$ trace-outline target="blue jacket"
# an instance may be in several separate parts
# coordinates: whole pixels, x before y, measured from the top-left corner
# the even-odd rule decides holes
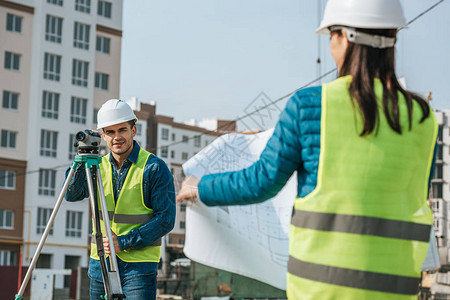
[[[273,133],[258,161],[248,168],[241,171],[207,175],[202,178],[199,184],[199,191],[200,199],[207,205],[228,205],[257,203],[273,197],[281,190],[294,171],[298,171],[298,196],[303,197],[313,191],[317,183],[317,173],[319,161],[320,143],[321,97],[321,86],[300,90],[291,97],[282,113]]]
[[[313,191],[317,184],[317,174],[319,162],[320,146],[321,114],[321,96],[322,88],[320,86],[303,89],[295,93],[287,103],[275,128],[273,135],[268,142],[258,161],[251,166],[241,171],[207,175],[201,178],[199,185],[199,194],[201,201],[208,205],[234,205],[258,203],[275,196],[283,187],[294,171],[298,171],[298,197],[304,197]],[[433,174],[433,166],[430,173]]]

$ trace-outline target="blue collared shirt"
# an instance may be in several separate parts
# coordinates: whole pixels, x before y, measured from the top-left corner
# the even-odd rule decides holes
[[[146,206],[153,209],[153,218],[149,221],[138,228],[131,231],[125,235],[118,236],[118,242],[121,250],[132,249],[139,249],[148,246],[172,230],[174,225],[176,208],[175,203],[175,193],[174,189],[173,178],[169,170],[164,161],[152,154],[147,161],[144,169],[143,182],[143,192],[144,202]],[[133,149],[129,156],[124,162],[120,170],[116,170],[116,165],[112,155],[110,155],[110,163],[112,166],[112,176],[115,202],[121,191],[130,166],[137,162],[138,157],[140,150],[140,146],[134,140]],[[65,196],[66,200],[73,202],[82,200],[88,198],[89,194],[84,169],[77,171],[72,179]],[[153,262],[133,263],[128,263],[121,260],[117,257],[119,268],[120,278],[131,276],[156,274],[158,263]],[[90,259],[89,270],[89,277],[102,282],[102,277],[99,260]],[[66,173],[66,178],[70,170],[69,168]]]

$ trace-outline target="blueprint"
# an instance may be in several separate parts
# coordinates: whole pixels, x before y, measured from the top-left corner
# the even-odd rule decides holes
[[[195,203],[187,209],[186,222],[186,242],[184,250],[187,257],[200,263],[256,279],[281,289],[286,290],[286,272],[288,256],[288,239],[292,207],[297,193],[297,182],[295,173],[276,197],[256,205],[239,206],[207,207],[200,202]],[[184,164],[183,168],[186,175],[198,177],[208,174],[239,170],[249,166],[258,159],[273,131],[269,130],[255,135],[231,134],[221,136]],[[440,263],[433,229],[430,234],[430,244],[425,260],[422,266],[422,270],[434,270],[440,267]]]
[[[207,207],[200,202],[188,207],[186,218],[186,242],[184,250],[187,257],[200,263],[256,279],[281,289],[286,290],[286,272],[289,246],[288,242],[290,218],[297,187],[295,174],[277,196],[260,204],[237,206]],[[249,135],[243,134],[228,134],[220,137],[184,164],[183,168],[186,175],[198,177],[208,174],[239,170],[249,166],[258,159],[273,131],[270,130],[256,134]]]

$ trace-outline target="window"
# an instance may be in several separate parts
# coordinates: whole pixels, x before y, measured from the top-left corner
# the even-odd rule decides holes
[[[75,3],[75,10],[86,13],[90,14],[91,1],[89,0],[76,0]]]
[[[76,142],[75,136],[74,134],[70,134],[69,137],[69,152],[68,159],[70,160],[74,160],[74,159],[77,154],[77,147],[74,146],[74,145]]]
[[[43,269],[50,269],[52,266],[53,255],[51,254],[40,254],[36,264],[36,268]],[[53,230],[53,227],[52,228]]]
[[[80,265],[80,263],[81,257],[79,256],[65,255],[65,258],[64,269],[69,269],[73,270],[78,268]],[[71,275],[64,275],[64,288],[70,288],[71,284]],[[88,222],[91,223],[93,222]]]
[[[18,54],[7,51],[5,51],[5,55],[4,68],[6,69],[15,70],[19,70],[20,68],[20,55]]]
[[[442,198],[443,194],[443,184],[441,183],[432,183],[432,195],[434,199]]]
[[[102,90],[108,90],[108,86],[109,76],[108,74],[100,73],[96,72],[95,75],[95,87]]]
[[[48,15],[47,14],[46,19],[45,40],[52,42],[59,43],[61,43],[62,39],[62,25],[63,19],[55,16]]]
[[[11,210],[6,210],[0,209],[0,228],[3,229],[13,229],[14,212]]]
[[[205,148],[209,143],[209,141],[205,140]]]
[[[50,3],[55,5],[62,6],[63,4],[63,0],[47,0],[47,3]]]
[[[71,110],[70,121],[74,123],[86,124],[86,119],[87,103],[87,99],[80,98],[76,97],[72,97],[71,102]]]
[[[42,234],[45,230],[47,224],[50,218],[52,213],[52,209],[48,208],[46,208],[38,207],[38,216],[37,220],[36,233],[38,234]],[[52,224],[52,226],[49,232],[49,235],[53,235],[53,230],[54,224]]]
[[[432,203],[432,207],[433,211],[439,211],[440,201],[438,200],[433,200],[431,201]]]
[[[185,241],[185,240],[180,238],[179,240],[179,244],[184,245]]]
[[[171,152],[171,157],[172,159],[175,158],[175,152],[173,149]]]
[[[180,229],[185,229],[185,222],[184,221],[180,221]]]
[[[175,141],[176,137],[175,133],[172,133],[172,141]]]
[[[14,190],[15,188],[15,180],[16,174],[14,171],[4,170],[0,170],[0,188],[3,189],[7,189]]]
[[[7,23],[6,27],[7,31],[15,32],[17,33],[21,33],[22,23],[22,17],[17,16],[9,13],[7,13]]]
[[[74,27],[74,40],[73,45],[74,47],[88,50],[89,48],[89,41],[90,25],[78,23],[79,22],[75,22]]]
[[[97,36],[96,39],[96,51],[108,54],[110,53],[110,38],[99,36]]]
[[[168,148],[167,146],[163,146],[162,148],[161,146],[161,157],[166,158],[168,157]]]
[[[66,231],[65,235],[68,237],[77,237],[77,238],[81,237],[82,227],[82,212],[71,211],[67,211],[66,214]]]
[[[169,138],[169,130],[165,128],[162,128],[161,132],[161,136],[162,140],[168,140]]]
[[[432,177],[435,179],[443,179],[443,165],[441,164],[435,164],[434,176]]]
[[[42,106],[42,111],[41,113],[42,117],[47,118],[54,119],[58,119],[59,107],[59,102],[60,94],[55,93],[46,91],[43,91]]]
[[[1,144],[0,144],[2,148],[13,149],[17,148],[16,147],[16,137],[17,133],[12,131],[2,129],[1,132]]]
[[[93,114],[93,123],[96,124],[98,123],[97,119],[98,111],[99,111],[98,109],[94,109]]]
[[[111,13],[112,3],[105,1],[99,0],[98,3],[98,15],[107,18],[111,18]]]
[[[8,91],[3,91],[3,96],[2,107],[6,109],[17,110],[18,108],[18,100],[19,94],[17,93],[12,92]]]
[[[184,143],[188,143],[189,139],[189,137],[185,135],[183,135],[182,138],[182,142]]]
[[[39,195],[50,196],[54,196],[55,194],[55,187],[56,171],[54,170],[44,169],[40,169],[39,172],[39,189],[38,193]]]
[[[40,152],[40,155],[43,156],[52,157],[56,157],[57,149],[57,138],[58,132],[46,130],[41,130]]]
[[[14,266],[16,265],[16,261],[17,253],[13,251],[4,250],[0,250],[0,266]]]
[[[442,142],[443,140],[443,126],[441,125],[439,125],[438,130],[437,140],[438,142]]]
[[[438,161],[442,161],[443,159],[443,146],[441,145],[436,146],[438,147],[437,151],[436,160]]]
[[[188,153],[184,152],[182,152],[182,160],[187,160],[188,158]]]
[[[439,232],[440,230],[439,231],[440,227],[440,223],[438,218],[434,218],[433,224],[435,229],[435,230]]]
[[[72,84],[80,86],[87,87],[88,81],[88,62],[78,60],[74,59],[73,61],[72,72]]]
[[[185,204],[181,204],[180,206],[180,210],[181,212],[185,212],[186,210],[186,205]]]
[[[196,147],[200,147],[201,145],[201,136],[195,136],[194,139],[194,146]]]
[[[135,123],[136,127],[136,135],[142,135],[142,124],[137,123],[136,125]]]
[[[45,53],[44,62],[44,79],[58,81],[60,80],[61,60],[61,56],[47,53]]]
[[[174,174],[174,169],[172,168],[170,168],[170,171],[173,176]]]

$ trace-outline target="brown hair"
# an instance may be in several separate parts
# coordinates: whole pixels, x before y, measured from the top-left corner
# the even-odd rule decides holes
[[[132,120],[128,121],[128,123],[129,124],[131,129],[135,126],[136,122],[136,120]]]
[[[391,47],[382,49],[375,48],[368,46],[353,43],[349,43],[345,56],[343,64],[339,72],[339,76],[352,75],[352,80],[349,89],[353,106],[358,106],[363,122],[363,128],[359,136],[370,135],[378,127],[379,117],[378,106],[374,89],[374,78],[379,78],[383,86],[382,109],[389,125],[395,132],[401,134],[402,130],[400,122],[398,99],[398,92],[402,93],[405,99],[407,105],[409,122],[409,131],[412,127],[412,117],[413,101],[415,101],[420,105],[422,112],[421,123],[430,115],[430,109],[428,103],[420,96],[404,89],[399,83],[395,73],[395,48]],[[397,30],[387,29],[356,29],[359,31],[382,36],[392,37],[396,36]],[[332,32],[332,33],[343,34],[341,30]]]

